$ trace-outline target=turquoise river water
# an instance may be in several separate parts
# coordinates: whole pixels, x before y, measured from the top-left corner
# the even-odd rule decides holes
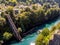
[[[21,42],[20,42],[13,43],[13,42],[9,45],[31,45],[32,42],[34,42],[37,36],[37,32],[33,32],[35,33],[30,34],[23,38]],[[60,22],[60,18],[58,18],[58,19],[50,23],[46,24],[44,24],[46,25],[42,27],[41,25],[39,28],[35,29],[37,30],[40,30],[46,27],[50,29],[51,27],[59,22]],[[41,27],[43,28],[40,28]]]

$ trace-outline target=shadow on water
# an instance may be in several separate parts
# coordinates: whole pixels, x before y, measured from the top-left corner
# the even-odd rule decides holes
[[[60,17],[56,17],[55,19],[44,22],[44,24],[39,25],[34,28],[32,32],[29,32],[29,34],[31,34],[35,32],[44,28],[48,28],[46,26],[50,25],[54,23],[58,20],[60,20]]]

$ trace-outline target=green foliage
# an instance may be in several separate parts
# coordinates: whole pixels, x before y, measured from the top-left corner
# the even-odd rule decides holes
[[[49,41],[51,40],[52,37],[53,39],[52,34],[53,36],[55,31],[60,29],[60,21],[59,23],[51,28],[49,32],[49,29],[45,28],[43,29],[41,33],[37,36],[36,41],[36,45],[49,45]]]
[[[49,42],[51,35],[47,35],[49,36],[45,37],[43,41],[44,45],[49,45]]]
[[[37,8],[37,6],[36,5],[32,5],[32,9],[36,10]]]
[[[60,15],[59,11],[60,13],[60,9],[58,8],[50,8],[50,10],[49,8],[45,14],[47,15],[45,16],[49,18],[47,19],[52,19]]]
[[[9,40],[12,36],[12,34],[8,32],[5,32],[3,35],[3,39],[5,40]]]
[[[26,7],[25,10],[27,12],[28,12],[32,10],[28,7]]]
[[[6,22],[5,18],[1,17],[0,18],[0,26],[5,26],[3,25],[7,23]]]
[[[18,32],[22,32],[22,29],[20,28],[18,28]]]
[[[47,28],[43,29],[42,34],[44,36],[50,35],[49,34],[49,30],[50,29]]]
[[[51,6],[54,6],[52,4],[49,3],[44,3],[45,2],[45,0],[40,0],[42,3],[44,3],[42,6],[40,6],[36,4],[32,4],[33,5],[27,6],[26,8],[20,10],[21,12],[20,14],[17,15],[15,15],[15,17],[12,16],[14,15],[13,13],[13,8],[14,8],[13,6],[9,6],[7,7],[6,13],[8,13],[9,15],[11,15],[11,16],[15,24],[16,24],[16,26],[21,28],[18,28],[18,32],[21,32],[22,33],[22,32],[25,32],[28,31],[30,29],[36,26],[36,25],[42,24],[43,22],[50,20],[60,15],[60,8],[52,7]],[[48,45],[48,38],[46,38],[49,35],[49,29],[46,28],[44,29],[43,30],[39,37],[39,35],[37,40],[38,42],[37,43],[40,43],[39,45],[43,45],[44,44],[44,42],[47,42]],[[3,32],[4,33],[4,32],[12,32],[9,30],[10,28],[8,27],[8,24],[4,25],[7,22],[8,23],[8,21],[5,20],[6,17],[3,16],[4,15],[4,13],[1,14],[2,15],[2,17],[0,18],[0,26],[5,26],[5,28],[2,27],[0,27],[0,30],[3,30],[3,31],[1,31],[1,34]],[[11,3],[17,3],[16,0],[6,0],[7,1],[6,3],[8,2],[8,3],[11,2]],[[29,4],[31,4],[33,0],[23,0]],[[4,35],[6,35],[6,37],[4,36],[6,40],[7,39],[8,40],[9,36],[6,35],[5,33]],[[55,27],[52,28],[52,31],[54,31],[56,29]],[[37,0],[34,0],[35,3]],[[4,17],[3,19],[2,17]],[[8,1],[10,1],[8,2]],[[42,37],[40,38],[40,37]],[[44,38],[44,37],[46,37]],[[39,39],[41,39],[39,40]],[[45,39],[43,40],[43,39]],[[41,43],[43,43],[41,44]],[[21,0],[22,1],[22,0]],[[46,19],[47,19],[47,20]],[[60,27],[59,27],[60,28]],[[10,35],[10,34],[9,34]],[[41,41],[40,40],[41,40]],[[40,42],[39,41],[40,41]],[[37,45],[38,45],[38,44]]]
[[[50,32],[48,28],[44,28],[40,34],[38,36],[36,40],[36,45],[48,45],[48,43],[50,36],[48,36]]]
[[[45,11],[46,11],[53,6],[49,3],[44,3],[43,5],[43,9],[45,9]]]
[[[21,10],[21,14],[19,14],[14,18],[18,20],[16,21],[15,21],[17,24],[22,27],[25,31],[31,28],[31,27],[35,27],[33,26],[43,23],[46,19],[46,21],[49,20],[50,20],[58,16],[59,16],[60,12],[59,14],[60,10],[59,8],[51,8],[51,7],[48,9],[47,10],[48,6],[46,9],[47,9],[46,12],[44,8],[43,7],[43,6],[32,5],[32,8],[28,7],[27,7],[23,10]],[[51,4],[46,4],[49,5]],[[33,9],[33,7],[34,7],[34,8]],[[17,22],[18,22],[19,23],[17,23]]]
[[[15,6],[17,4],[17,0],[2,0],[1,3],[3,3],[7,5]]]
[[[26,9],[25,7],[25,11],[18,15],[17,15],[16,19],[20,20],[19,21],[18,24],[25,28],[25,29],[29,28],[28,29],[31,27],[34,27],[32,26],[38,23],[42,23],[45,18],[43,17],[45,16],[43,8],[39,8],[35,10],[31,9],[27,7]],[[23,25],[24,26],[22,26],[22,25]]]
[[[36,45],[43,45],[44,36],[41,34],[39,34],[36,40]]]
[[[54,26],[51,28],[51,32],[57,29],[57,28],[58,27]]]
[[[25,29],[27,27],[28,29],[29,26],[28,25],[30,22],[29,17],[28,17],[30,13],[31,12],[24,12],[17,17],[19,17],[18,21],[19,20],[22,28]]]
[[[7,9],[6,13],[12,15],[13,13],[13,7],[12,6],[8,6]]]

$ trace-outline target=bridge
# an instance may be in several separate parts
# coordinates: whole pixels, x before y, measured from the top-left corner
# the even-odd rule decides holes
[[[9,14],[5,14],[6,17],[8,21],[10,26],[11,26],[13,33],[15,37],[16,39],[17,37],[17,40],[21,41],[22,38],[19,32],[18,32],[16,27],[10,15]]]

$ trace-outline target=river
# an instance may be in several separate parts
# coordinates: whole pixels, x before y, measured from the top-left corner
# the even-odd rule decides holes
[[[17,42],[15,44],[13,40],[10,45],[31,45],[32,42],[34,42],[38,34],[36,33],[38,32],[33,32],[35,33],[30,34],[23,38],[21,42]],[[60,22],[60,18],[56,19],[56,20],[49,23],[41,26],[36,29],[36,30],[40,30],[46,27],[50,29],[52,26]]]

